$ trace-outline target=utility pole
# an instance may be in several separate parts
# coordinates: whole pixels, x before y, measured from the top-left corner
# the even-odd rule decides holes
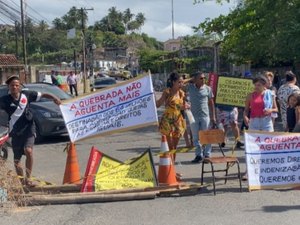
[[[80,9],[81,15],[81,20],[82,36],[82,47],[83,57],[82,55],[83,63],[83,73],[84,89],[84,93],[86,93],[88,92],[88,88],[86,68],[86,51],[85,34],[85,25],[84,16],[84,12],[88,10],[93,10],[93,8],[89,9],[83,8]]]
[[[24,4],[23,0],[20,0],[21,10],[21,19],[22,35],[22,39],[23,55],[23,60],[25,68],[25,78],[26,80],[27,64],[27,57],[26,40],[25,23],[24,8]]]
[[[77,74],[77,64],[76,55],[76,51],[75,46],[73,52],[74,66],[75,70],[75,74]]]
[[[172,38],[174,41],[174,5],[173,0],[171,0],[171,6],[172,20]]]
[[[15,21],[15,46],[16,56],[17,60],[19,56],[18,47],[18,23],[19,22]]]

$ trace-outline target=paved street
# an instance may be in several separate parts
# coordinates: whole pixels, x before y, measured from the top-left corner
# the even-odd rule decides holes
[[[300,207],[299,191],[257,191],[249,193],[247,189],[247,183],[243,183],[243,193],[239,193],[237,180],[230,180],[226,186],[221,180],[217,185],[217,195],[213,196],[210,180],[206,179],[209,185],[196,196],[182,197],[158,198],[153,200],[74,205],[44,206],[30,207],[26,209],[8,213],[1,213],[0,224],[73,224],[132,224],[136,225],[145,224],[214,224],[218,225],[251,224],[298,224],[300,217],[299,211]],[[76,146],[82,175],[83,177],[90,149],[93,145],[111,156],[121,160],[125,160],[142,152],[150,146],[154,152],[159,151],[160,137],[156,126],[147,128],[78,142]],[[58,184],[62,184],[66,155],[63,150],[68,140],[67,138],[54,138],[35,146],[34,153],[35,164],[33,174],[37,177]],[[177,154],[177,160],[176,170],[184,175],[184,182],[200,182],[200,164],[190,164],[189,162],[194,156],[193,152]],[[237,154],[242,164],[242,171],[245,170],[243,150],[237,150]],[[232,139],[228,145],[227,152],[231,151]],[[157,167],[158,157],[153,156]],[[183,139],[179,145],[184,146]],[[10,161],[13,155],[10,154]]]

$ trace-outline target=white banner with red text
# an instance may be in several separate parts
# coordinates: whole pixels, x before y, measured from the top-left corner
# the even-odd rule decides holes
[[[145,76],[133,79],[85,96],[73,99],[60,105],[60,107],[69,135],[72,142],[102,134],[113,133],[146,126],[158,123],[157,113],[151,77],[151,75],[147,75]]]
[[[280,188],[291,188],[296,186],[300,186],[300,133],[281,133],[271,132],[247,131],[245,134],[245,140],[246,156],[249,190]]]

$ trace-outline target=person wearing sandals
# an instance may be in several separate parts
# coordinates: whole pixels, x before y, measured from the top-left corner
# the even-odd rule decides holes
[[[9,134],[11,138],[12,147],[14,155],[14,163],[17,175],[19,176],[23,185],[34,186],[30,180],[33,164],[33,148],[35,137],[35,126],[32,113],[30,109],[30,103],[32,102],[39,101],[42,97],[46,98],[51,99],[57,104],[61,103],[60,99],[50,94],[33,91],[22,91],[20,81],[18,76],[12,75],[5,81],[8,86],[9,93],[5,95],[0,98],[0,109],[2,109],[8,114],[9,118]],[[21,164],[21,159],[22,155],[26,155],[26,175],[25,178]]]
[[[217,120],[218,126],[222,126],[225,133],[225,137],[226,137],[229,129],[230,127],[235,137],[235,145],[234,147],[238,149],[241,149],[244,145],[240,140],[240,131],[238,125],[238,109],[237,107],[229,106],[217,105],[216,108],[217,116]],[[226,143],[224,142],[220,145],[223,147],[225,147]]]
[[[272,91],[266,88],[268,81],[266,77],[261,76],[253,79],[254,88],[254,92],[249,94],[246,99],[244,113],[243,115],[245,124],[249,126],[249,130],[254,130],[274,132],[274,128],[271,115],[278,112],[278,109],[276,104],[275,97],[272,93]],[[246,172],[242,180],[247,180]],[[250,110],[250,119],[248,116]]]
[[[159,129],[161,134],[166,136],[168,144],[169,149],[174,151],[177,147],[179,140],[184,134],[186,127],[185,120],[181,111],[190,107],[185,101],[185,92],[181,89],[183,85],[183,78],[176,72],[172,72],[169,77],[167,87],[163,92],[161,97],[156,101],[156,105],[158,108],[163,105],[165,105],[165,110],[161,118],[159,125]],[[172,156],[174,163],[176,155],[174,153]],[[177,178],[180,179],[181,175],[177,173]]]
[[[211,145],[209,144],[206,145],[204,149],[199,141],[199,136],[198,134],[200,130],[208,130],[211,125],[215,125],[216,121],[214,101],[214,96],[211,87],[205,84],[205,78],[206,80],[205,74],[201,72],[196,72],[198,73],[193,74],[193,78],[185,80],[186,85],[185,88],[189,95],[191,104],[191,111],[193,115],[195,122],[190,124],[192,132],[194,144],[195,148],[196,146],[195,158],[190,162],[195,163],[200,163],[204,157],[209,158],[211,154]]]

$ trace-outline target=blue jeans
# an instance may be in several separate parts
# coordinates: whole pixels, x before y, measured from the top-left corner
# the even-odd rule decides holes
[[[265,116],[267,117],[255,118],[250,118],[249,125],[249,130],[255,130],[266,131],[273,132],[274,130],[272,121],[272,117],[270,116]]]
[[[201,156],[201,157],[205,156],[209,157],[211,154],[211,144],[209,144],[205,146],[205,150],[203,152],[203,149],[199,140],[199,131],[202,130],[207,130],[209,127],[210,122],[210,118],[209,117],[206,117],[202,118],[195,118],[195,123],[190,124],[191,129],[193,137],[194,146],[196,147],[196,153],[195,151],[196,156]]]

